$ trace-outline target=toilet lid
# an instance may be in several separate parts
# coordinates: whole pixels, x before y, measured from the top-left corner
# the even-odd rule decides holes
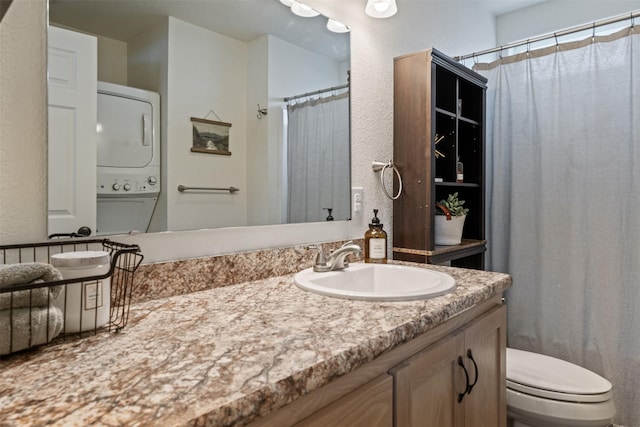
[[[604,378],[584,368],[563,360],[531,352],[507,348],[506,362],[507,372],[507,385],[510,389],[545,398],[575,402],[602,402],[611,398],[611,383]]]

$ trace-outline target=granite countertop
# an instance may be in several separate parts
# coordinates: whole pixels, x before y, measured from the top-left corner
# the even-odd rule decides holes
[[[282,276],[132,305],[128,326],[119,333],[103,333],[87,338],[51,346],[0,360],[0,426],[33,425],[82,426],[91,425],[241,425],[279,408],[449,319],[456,314],[507,289],[512,279],[506,274],[422,265],[451,274],[457,280],[457,289],[450,294],[422,301],[377,303],[336,299],[318,295],[296,288],[292,275]]]

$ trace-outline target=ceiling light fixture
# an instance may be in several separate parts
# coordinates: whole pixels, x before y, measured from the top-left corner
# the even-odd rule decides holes
[[[386,18],[395,15],[397,11],[397,7],[396,0],[368,0],[365,9],[366,14],[372,17],[377,18]]]
[[[331,18],[329,18],[327,22],[327,29],[328,29],[333,32],[338,33],[345,33],[350,31],[350,28],[346,25],[338,21]]]
[[[293,0],[291,7],[292,12],[297,15],[303,17],[314,17],[319,15],[319,13],[310,7],[297,1]]]
[[[320,13],[308,6],[296,0],[278,0],[283,4],[288,7],[290,7],[291,11],[295,14],[302,17],[314,17],[320,15]],[[350,31],[350,28],[346,25],[332,18],[328,18],[326,26],[328,30],[337,33],[346,33]]]

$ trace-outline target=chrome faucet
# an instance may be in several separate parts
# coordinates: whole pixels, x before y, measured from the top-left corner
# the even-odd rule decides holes
[[[321,248],[317,245],[312,245],[308,246],[308,249],[315,250],[317,254],[313,270],[316,272],[323,272],[341,270],[348,267],[349,263],[345,260],[346,256],[351,255],[361,256],[362,252],[362,247],[350,241],[341,246],[341,247],[329,255],[328,260],[325,256]]]

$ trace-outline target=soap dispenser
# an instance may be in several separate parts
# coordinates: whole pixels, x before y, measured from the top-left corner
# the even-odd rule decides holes
[[[380,223],[380,219],[377,217],[378,209],[373,209],[374,215],[369,225],[369,229],[365,234],[365,263],[387,263],[387,234],[383,229],[383,224]]]
[[[326,221],[333,221],[334,219],[334,217],[332,215],[332,208],[323,208],[323,210],[327,210],[328,212],[328,216],[326,217]]]

